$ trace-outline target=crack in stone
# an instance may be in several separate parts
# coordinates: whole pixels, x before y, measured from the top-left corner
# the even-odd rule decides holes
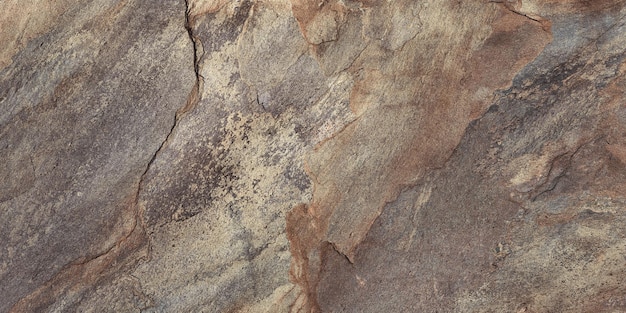
[[[115,246],[120,244],[126,240],[135,230],[138,224],[141,224],[141,231],[145,234],[146,227],[143,221],[143,216],[144,212],[140,209],[139,203],[139,196],[147,174],[152,165],[162,150],[166,147],[178,124],[183,115],[195,107],[200,99],[199,93],[204,79],[199,73],[199,60],[197,48],[198,43],[193,33],[191,24],[189,0],[185,0],[185,24],[184,26],[189,36],[193,49],[193,65],[196,78],[196,81],[189,95],[185,105],[177,110],[171,128],[166,136],[152,156],[140,178],[135,196],[133,205],[135,213],[135,219],[134,224],[130,232],[115,245],[108,250],[105,254],[111,251]]]
[[[168,133],[152,156],[140,178],[134,199],[135,219],[134,225],[128,235],[123,238],[121,242],[127,239],[134,231],[137,225],[141,223],[142,231],[145,234],[146,227],[142,221],[144,212],[140,210],[139,201],[139,196],[146,176],[153,163],[164,148],[166,147],[178,124],[183,115],[188,112],[196,106],[200,100],[200,91],[204,81],[204,77],[199,72],[199,65],[198,46],[201,45],[198,39],[194,36],[192,26],[193,21],[190,17],[190,7],[189,0],[184,0],[185,6],[185,24],[184,26],[187,32],[193,48],[193,64],[196,80],[188,97],[185,105],[177,110],[174,119],[173,123]]]
[[[160,153],[168,143],[174,131],[183,115],[195,107],[200,102],[200,91],[204,81],[204,77],[200,73],[199,65],[198,46],[201,45],[198,39],[194,36],[192,26],[193,22],[190,16],[190,7],[189,0],[184,0],[185,6],[185,23],[184,27],[187,32],[193,48],[193,64],[196,81],[189,95],[185,105],[177,110],[173,123],[168,133],[149,161],[144,171],[141,176],[135,197],[135,206],[138,205],[139,194],[145,178],[150,168]]]
[[[204,50],[199,38],[194,35],[193,29],[195,22],[193,18],[190,14],[191,10],[190,0],[184,0],[185,6],[185,24],[184,26],[187,32],[193,48],[193,63],[196,81],[189,99],[186,105],[177,112],[177,117],[187,112],[195,107],[199,101],[202,88],[204,84],[204,77],[200,73],[200,63],[199,61],[204,54]],[[200,53],[200,49],[203,51]]]
[[[197,46],[200,45],[198,39],[194,37],[189,14],[190,10],[188,0],[185,0],[185,27],[193,46],[193,63],[196,80],[184,106],[178,109],[175,114],[173,123],[164,139],[151,157],[139,179],[136,190],[132,198],[129,209],[133,211],[134,220],[130,230],[123,235],[104,251],[95,255],[82,257],[69,263],[36,290],[18,301],[9,311],[17,313],[34,302],[41,302],[41,298],[51,298],[47,294],[51,293],[56,294],[63,293],[74,288],[82,283],[93,284],[121,257],[123,253],[141,249],[142,243],[147,242],[147,258],[150,259],[150,242],[146,238],[146,226],[143,220],[144,212],[139,205],[139,196],[147,174],[152,165],[160,153],[167,145],[183,115],[195,107],[200,99],[199,92],[205,80],[199,72],[199,59]],[[124,247],[125,243],[131,239],[138,230],[139,241],[135,243],[131,242],[129,247]],[[68,285],[58,286],[62,281],[69,281]],[[102,260],[101,266],[96,260]]]
[[[541,17],[537,18],[532,17],[511,7],[511,3],[507,1],[503,0],[491,0],[486,3],[493,3],[502,5],[505,9],[517,15],[519,15],[526,18],[538,23],[541,24],[543,29],[545,30],[549,29],[549,22],[542,18]]]
[[[567,172],[571,168],[574,157],[578,154],[581,149],[589,144],[604,138],[602,136],[588,141],[581,144],[571,153],[567,152],[558,155],[552,159],[545,181],[535,189],[539,189],[541,191],[536,191],[535,195],[531,197],[531,202],[535,201],[541,196],[554,190],[562,178],[566,176]],[[557,168],[560,167],[557,164],[562,158],[566,158],[561,168]],[[559,172],[553,176],[553,172],[554,172],[555,170]]]
[[[346,259],[349,264],[354,265],[354,261],[347,255],[342,252],[338,248],[335,243],[328,241],[327,242],[332,248],[335,252]],[[369,228],[368,231],[369,233]],[[380,217],[380,214],[379,215]]]
[[[593,44],[595,45],[596,52],[598,52],[599,51],[598,42],[599,41],[603,39],[607,34],[617,27],[622,27],[626,22],[626,21],[623,20],[626,18],[626,14],[624,14],[617,18],[617,22],[616,22],[611,25],[600,34],[597,38],[593,40]]]

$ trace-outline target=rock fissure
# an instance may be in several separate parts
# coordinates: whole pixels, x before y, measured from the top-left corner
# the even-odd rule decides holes
[[[350,264],[354,265],[354,259],[353,261],[350,257],[339,250],[334,243],[330,242],[326,242],[332,247],[333,250],[341,256],[345,258]]]
[[[23,103],[34,109],[8,115],[0,140],[1,180],[0,235],[7,243],[0,248],[0,312],[84,312],[98,308],[118,312],[152,311],[339,312],[433,312],[602,311],[626,308],[621,285],[626,217],[621,215],[626,185],[624,82],[624,1],[548,0],[423,1],[401,0],[378,1],[302,0],[271,1],[181,0],[149,3],[134,1],[61,3],[50,7],[49,21],[41,22],[40,0],[24,5],[0,0],[0,26],[0,35],[9,45],[11,64],[0,72],[0,89],[9,92],[0,105],[5,112],[19,111]],[[563,282],[556,293],[552,282]]]
[[[620,16],[615,23],[614,23],[605,30],[598,35],[596,39],[593,42],[597,52],[599,49],[596,43],[602,39],[610,32],[617,27],[625,26],[626,22],[626,14],[625,14],[621,16]]]
[[[604,138],[606,136],[601,136],[583,143],[576,147],[573,152],[568,152],[562,153],[554,157],[550,163],[550,166],[547,172],[545,180],[536,189],[541,190],[531,197],[531,202],[537,201],[539,197],[554,190],[562,178],[566,176],[574,158],[582,148],[591,143]],[[563,158],[563,164],[559,164]]]
[[[524,17],[536,22],[542,23],[542,20],[535,18],[532,17],[527,14],[524,13],[517,10],[512,7],[511,6],[510,2],[505,0],[491,0],[487,2],[489,3],[493,3],[502,5],[505,9],[513,13]]]
[[[124,266],[130,260],[121,260],[122,262],[116,266],[111,266],[115,263],[120,262],[119,258],[124,258],[124,254],[128,254],[141,248],[145,238],[143,231],[136,233],[140,217],[135,214],[133,224],[130,230],[103,252],[94,256],[79,259],[67,265],[56,273],[55,275],[43,284],[36,290],[20,300],[12,306],[9,312],[23,312],[31,310],[34,307],[45,306],[47,299],[58,297],[65,293],[82,293],[90,286],[96,283],[108,274],[112,274],[113,269]],[[137,238],[132,238],[135,236],[140,236]]]
[[[189,111],[195,107],[200,100],[200,96],[204,83],[204,78],[200,72],[200,60],[202,57],[203,52],[199,54],[199,51],[202,47],[200,40],[194,33],[194,19],[191,14],[190,0],[184,0],[185,6],[185,24],[184,26],[187,32],[190,42],[191,40],[193,51],[193,65],[196,81],[186,105],[177,112],[177,120],[179,114],[181,115]]]
[[[184,106],[178,109],[174,116],[172,125],[164,139],[152,155],[139,179],[132,203],[128,208],[133,211],[133,223],[129,230],[101,253],[76,260],[67,265],[45,283],[37,290],[19,301],[11,308],[11,312],[20,312],[28,306],[30,302],[39,302],[42,295],[46,295],[51,292],[56,293],[64,292],[73,286],[94,284],[96,280],[101,279],[109,264],[116,261],[124,254],[141,248],[144,243],[148,244],[148,257],[149,259],[150,243],[146,236],[146,226],[143,220],[143,213],[139,203],[139,197],[146,177],[151,167],[174,133],[179,121],[185,113],[194,108],[199,101],[199,91],[202,85],[203,78],[199,72],[197,49],[197,41],[194,37],[190,23],[188,1],[186,0],[185,22],[184,26],[188,34],[193,47],[193,63],[196,80]],[[68,276],[78,278],[71,283],[59,288],[62,281],[67,281]],[[135,241],[127,247],[125,246],[128,241]],[[138,235],[140,238],[131,238]],[[53,287],[57,290],[49,290]]]

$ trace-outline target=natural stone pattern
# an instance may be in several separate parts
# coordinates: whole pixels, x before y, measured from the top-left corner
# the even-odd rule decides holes
[[[31,1],[25,4],[11,0],[0,3],[0,74],[0,184],[0,312],[612,312],[626,309],[623,261],[626,218],[626,122],[625,95],[626,11],[624,1],[443,1],[181,0]]]
[[[0,311],[22,311],[67,310],[81,301],[81,294],[100,280],[101,275],[121,269],[143,253],[133,254],[146,240],[141,227],[141,214],[136,206],[138,185],[149,163],[174,125],[176,109],[184,105],[195,80],[190,40],[184,28],[185,6],[178,1],[162,1],[157,4],[134,1],[82,1],[55,18],[62,22],[29,42],[0,73],[0,156],[2,184],[0,188]]]
[[[488,112],[470,124],[451,157],[439,168],[429,172],[387,204],[349,262],[326,244],[320,252],[324,257],[315,291],[322,312],[346,311],[539,312],[597,312],[623,309],[625,291],[619,281],[624,274],[623,263],[619,261],[623,254],[624,182],[626,170],[618,151],[623,144],[623,90],[624,29],[619,6],[596,14],[596,20],[586,16],[566,16],[552,20],[552,41],[528,67],[516,76],[511,87],[497,92]],[[573,41],[572,29],[579,32]]]
[[[258,3],[243,2],[227,4],[221,11],[193,20],[193,31],[199,52],[199,73],[204,85],[198,105],[181,119],[174,133],[146,176],[144,192],[140,197],[152,241],[152,259],[138,267],[134,275],[143,282],[144,290],[155,302],[150,311],[200,311],[208,308],[212,311],[254,310],[283,311],[291,305],[297,295],[297,288],[289,280],[290,252],[285,230],[285,213],[298,204],[310,201],[311,184],[304,170],[304,157],[316,143],[328,135],[317,134],[322,127],[335,128],[352,119],[347,100],[353,81],[347,73],[327,78],[307,51],[307,46],[290,11]],[[266,304],[256,303],[266,298]]]

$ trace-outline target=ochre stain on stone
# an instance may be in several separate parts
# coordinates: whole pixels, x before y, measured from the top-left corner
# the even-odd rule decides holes
[[[79,295],[98,282],[109,275],[125,268],[132,267],[139,259],[147,257],[148,253],[147,238],[141,215],[142,214],[135,202],[136,194],[127,201],[127,212],[123,214],[123,219],[132,220],[133,222],[128,229],[122,229],[123,234],[110,247],[100,255],[81,258],[66,266],[50,279],[29,295],[19,300],[9,311],[10,313],[46,311],[59,297],[66,296]]]
[[[489,106],[494,91],[507,87],[516,73],[539,54],[551,39],[543,24],[496,5],[479,8],[470,5],[440,6],[432,11],[424,10],[420,15],[424,25],[422,31],[396,51],[386,50],[373,40],[353,63],[349,69],[359,77],[351,95],[350,107],[360,118],[319,146],[308,159],[309,173],[316,185],[313,199],[307,209],[300,207],[294,209],[287,221],[287,232],[292,245],[292,280],[301,285],[309,298],[309,309],[315,311],[316,287],[322,246],[330,244],[354,263],[354,253],[385,204],[395,199],[400,191],[433,169],[443,166],[456,147],[469,123],[483,115]],[[307,25],[321,9],[309,1],[294,3],[294,13],[306,38]],[[457,19],[440,27],[437,23],[439,18]],[[479,16],[467,16],[468,12],[480,11]],[[370,151],[385,151],[371,156]]]

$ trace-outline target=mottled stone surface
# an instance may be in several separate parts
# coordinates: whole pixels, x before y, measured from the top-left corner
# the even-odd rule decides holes
[[[84,289],[93,287],[102,274],[113,271],[137,256],[126,254],[138,249],[145,240],[137,226],[141,221],[136,205],[138,184],[149,163],[174,125],[176,109],[184,105],[195,80],[190,40],[184,28],[185,6],[178,1],[161,1],[158,5],[137,1],[83,1],[68,6],[60,16],[41,14],[40,19],[55,18],[43,34],[36,36],[14,55],[11,64],[0,71],[0,152],[2,185],[0,189],[0,256],[0,311],[22,311],[63,310],[78,302]]]
[[[152,2],[135,0],[6,2],[0,7],[0,88],[0,200],[0,312],[619,312],[626,309],[625,265],[626,240],[626,10],[624,1],[452,1],[172,0]]]

